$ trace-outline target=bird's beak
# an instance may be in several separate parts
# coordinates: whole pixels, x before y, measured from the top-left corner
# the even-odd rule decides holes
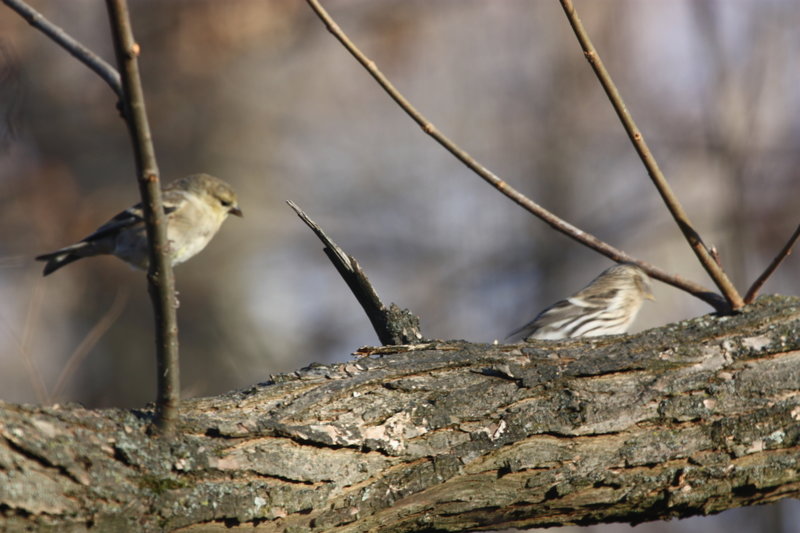
[[[650,292],[647,292],[644,296],[645,298],[649,300],[654,301],[656,300],[655,296]]]
[[[238,206],[234,206],[229,209],[228,213],[239,217],[243,217],[244,216],[242,211]]]

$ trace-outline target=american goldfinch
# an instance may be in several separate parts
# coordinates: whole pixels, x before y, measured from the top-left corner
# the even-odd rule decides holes
[[[237,203],[236,194],[227,182],[207,174],[195,174],[173,181],[162,190],[162,201],[167,219],[167,237],[173,266],[184,262],[203,250],[218,231],[229,214],[244,216]],[[146,269],[149,263],[148,245],[142,207],[140,203],[118,214],[81,241],[56,251],[38,256],[35,260],[46,261],[43,273],[45,276],[66,265],[81,258],[105,254],[115,255],[135,267]]]
[[[525,340],[537,339],[556,340],[577,337],[585,337],[625,333],[636,317],[645,299],[653,300],[650,279],[642,269],[635,265],[626,263],[613,266],[603,272],[584,288],[568,298],[560,301],[542,311],[534,320],[510,334],[509,337],[523,336]]]

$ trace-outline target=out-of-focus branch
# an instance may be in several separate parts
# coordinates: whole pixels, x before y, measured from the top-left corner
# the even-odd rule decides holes
[[[784,259],[790,255],[795,244],[800,236],[800,224],[794,232],[785,245],[765,270],[753,283],[747,292],[744,301],[747,304],[752,303],[760,289],[769,277],[770,277],[783,261]]]
[[[39,279],[34,285],[21,335],[17,326],[13,326],[6,320],[0,318],[0,324],[6,331],[7,337],[13,340],[16,345],[18,354],[24,366],[30,384],[36,396],[37,402],[42,403],[49,403],[50,397],[48,389],[38,368],[30,348],[34,330],[32,324],[39,315],[44,294],[43,285]]]
[[[166,226],[167,222],[162,203],[158,169],[146,112],[137,59],[140,49],[133,36],[126,0],[106,0],[118,66],[122,75],[123,93],[123,107],[135,154],[136,167],[149,245],[148,287],[154,309],[156,337],[158,381],[158,393],[155,425],[160,434],[168,435],[174,431],[180,394],[177,317],[176,313],[174,276],[169,254]]]
[[[49,396],[50,401],[59,399],[68,381],[92,349],[117,320],[124,310],[128,300],[129,292],[127,288],[120,288],[117,292],[110,307],[106,312],[95,324],[85,336],[67,360],[58,376]]]
[[[348,37],[317,0],[307,0],[308,4],[323,22],[327,28],[370,74],[389,95],[423,130],[480,177],[510,199],[542,220],[556,230],[617,262],[628,262],[637,264],[652,277],[687,292],[704,301],[719,311],[726,311],[730,305],[719,295],[700,285],[668,273],[644,261],[637,259],[572,225],[553,214],[518,191],[478,162],[437,129],[427,118],[414,108],[383,74],[377,67]]]
[[[42,32],[67,51],[74,57],[94,71],[107,83],[120,99],[124,98],[120,76],[117,70],[103,59],[65,32],[62,28],[54,24],[22,0],[1,0],[25,19],[29,24]]]
[[[659,167],[640,131],[635,124],[623,100],[584,28],[571,0],[559,0],[587,59],[604,89],[649,175],[681,231],[703,266],[722,293],[732,310],[740,309],[745,303],[721,267],[714,259],[693,226]]]
[[[355,296],[367,315],[382,345],[402,345],[417,344],[423,341],[419,328],[419,319],[409,311],[392,304],[388,309],[384,306],[377,293],[364,272],[354,257],[348,254],[344,250],[325,234],[321,227],[312,220],[292,201],[286,202],[325,245],[324,251]]]

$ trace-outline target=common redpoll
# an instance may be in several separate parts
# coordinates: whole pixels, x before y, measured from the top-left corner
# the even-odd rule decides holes
[[[167,236],[172,264],[177,265],[187,260],[201,251],[215,235],[229,214],[242,217],[235,192],[228,183],[207,174],[196,174],[173,181],[163,189],[162,200],[167,220]],[[35,260],[46,261],[43,274],[47,275],[60,268],[81,258],[105,254],[114,255],[134,266],[143,269],[148,268],[149,258],[148,243],[141,204],[137,204],[118,214],[80,242],[53,252],[38,256]]]
[[[626,332],[634,320],[645,299],[653,299],[649,277],[642,269],[635,265],[626,263],[613,266],[604,271],[585,287],[567,299],[559,301],[541,312],[534,320],[510,334],[509,337],[522,337],[526,340],[538,339],[549,340],[617,334]]]

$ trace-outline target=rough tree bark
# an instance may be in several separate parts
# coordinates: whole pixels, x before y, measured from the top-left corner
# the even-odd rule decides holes
[[[87,410],[73,404],[52,407],[0,404],[0,512],[5,529],[135,531],[192,530],[208,531],[258,527],[262,531],[455,531],[617,521],[635,522],[718,512],[731,507],[771,502],[800,495],[800,298],[765,297],[735,316],[705,316],[637,335],[512,345],[479,345],[462,342],[438,342],[416,347],[386,347],[363,351],[371,355],[348,363],[312,366],[224,396],[185,401],[181,408],[181,435],[170,441],[145,434],[151,410]]]

